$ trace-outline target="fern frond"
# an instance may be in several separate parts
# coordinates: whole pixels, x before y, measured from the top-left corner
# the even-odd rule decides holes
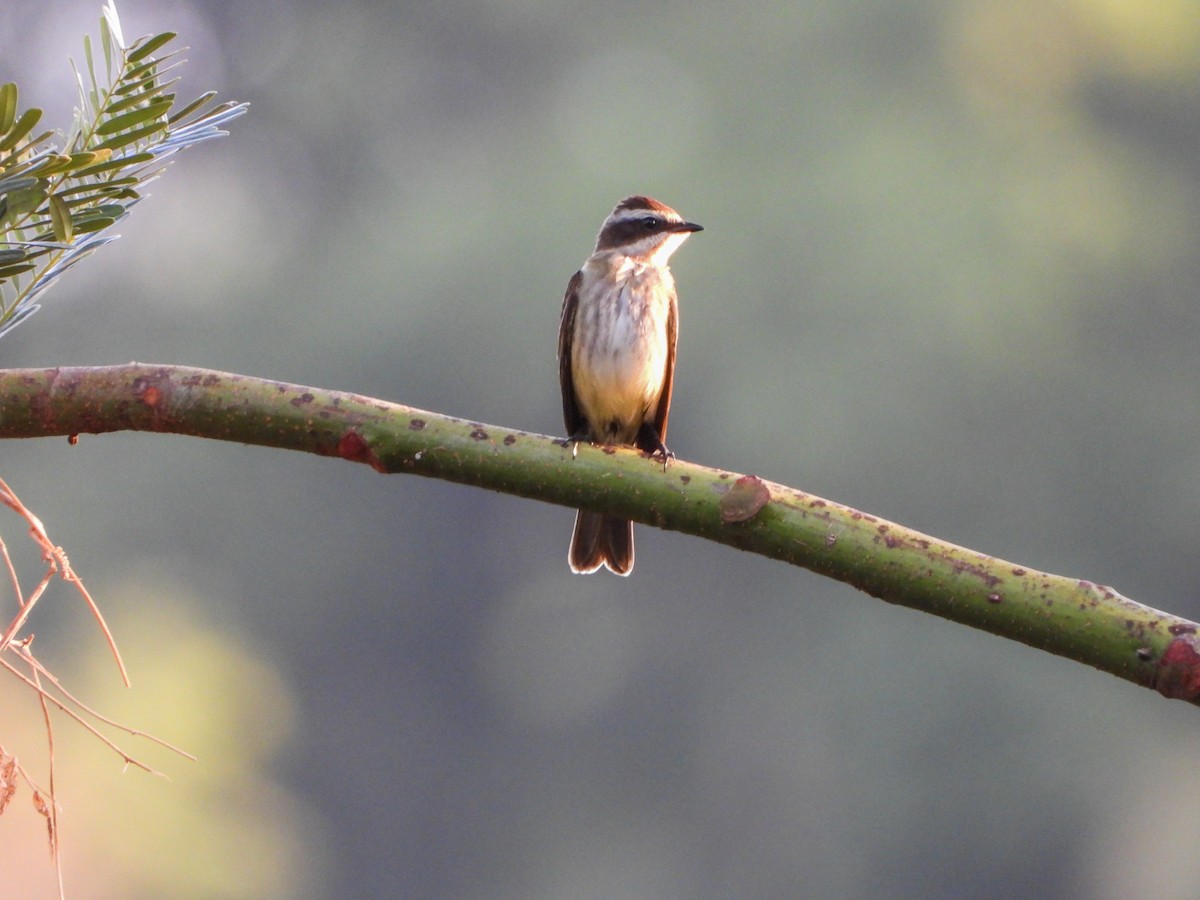
[[[32,136],[43,112],[36,108],[20,111],[18,88],[14,83],[0,85],[0,337],[38,310],[37,299],[68,269],[117,236],[110,231],[142,197],[140,190],[162,172],[166,159],[184,147],[227,134],[223,126],[247,111],[247,103],[227,102],[213,105],[214,91],[177,107],[177,77],[163,78],[181,65],[176,51],[154,56],[177,36],[170,31],[125,43],[114,0],[108,0],[101,12],[99,61],[90,38],[84,37],[84,70],[72,63],[79,92],[79,105],[71,128],[57,145],[52,132]]]

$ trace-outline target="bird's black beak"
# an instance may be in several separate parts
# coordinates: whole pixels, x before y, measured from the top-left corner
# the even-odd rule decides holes
[[[673,226],[672,230],[678,232],[698,232],[704,230],[702,225],[690,222],[680,222]]]

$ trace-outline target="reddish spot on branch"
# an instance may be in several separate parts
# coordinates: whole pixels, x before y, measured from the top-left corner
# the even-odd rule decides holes
[[[721,521],[726,524],[748,521],[757,515],[770,500],[770,490],[763,481],[756,476],[748,475],[737,479],[733,486],[722,496],[719,502]]]
[[[876,529],[888,549],[896,549],[904,546],[905,542],[901,537],[889,534],[890,529],[890,525],[886,524],[879,524]]]
[[[158,386],[143,379],[139,379],[135,382],[134,389],[135,394],[142,403],[152,408],[158,408],[161,404],[163,395]]]
[[[986,587],[993,588],[1000,584],[1001,579],[989,571],[986,565],[973,563],[963,560],[956,560],[951,562],[952,568],[956,574],[973,576],[981,580]]]
[[[358,432],[348,431],[342,435],[337,444],[337,456],[348,461],[365,463],[381,473],[386,473],[386,469],[371,449],[365,439]]]
[[[1177,637],[1168,645],[1159,662],[1154,686],[1164,697],[1189,701],[1200,698],[1200,642],[1194,633],[1186,633]]]

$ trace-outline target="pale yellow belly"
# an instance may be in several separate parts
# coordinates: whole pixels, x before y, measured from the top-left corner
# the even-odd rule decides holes
[[[595,440],[611,443],[632,443],[642,422],[654,418],[665,380],[667,356],[666,310],[629,302],[627,290],[616,315],[601,315],[597,304],[588,304],[580,309],[573,344],[572,375],[577,401]]]

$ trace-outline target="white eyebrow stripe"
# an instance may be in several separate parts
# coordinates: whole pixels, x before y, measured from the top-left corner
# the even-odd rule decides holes
[[[684,221],[677,213],[669,213],[647,208],[629,208],[616,211],[606,220],[606,224],[610,224],[636,220],[651,216],[669,222],[676,223]]]

